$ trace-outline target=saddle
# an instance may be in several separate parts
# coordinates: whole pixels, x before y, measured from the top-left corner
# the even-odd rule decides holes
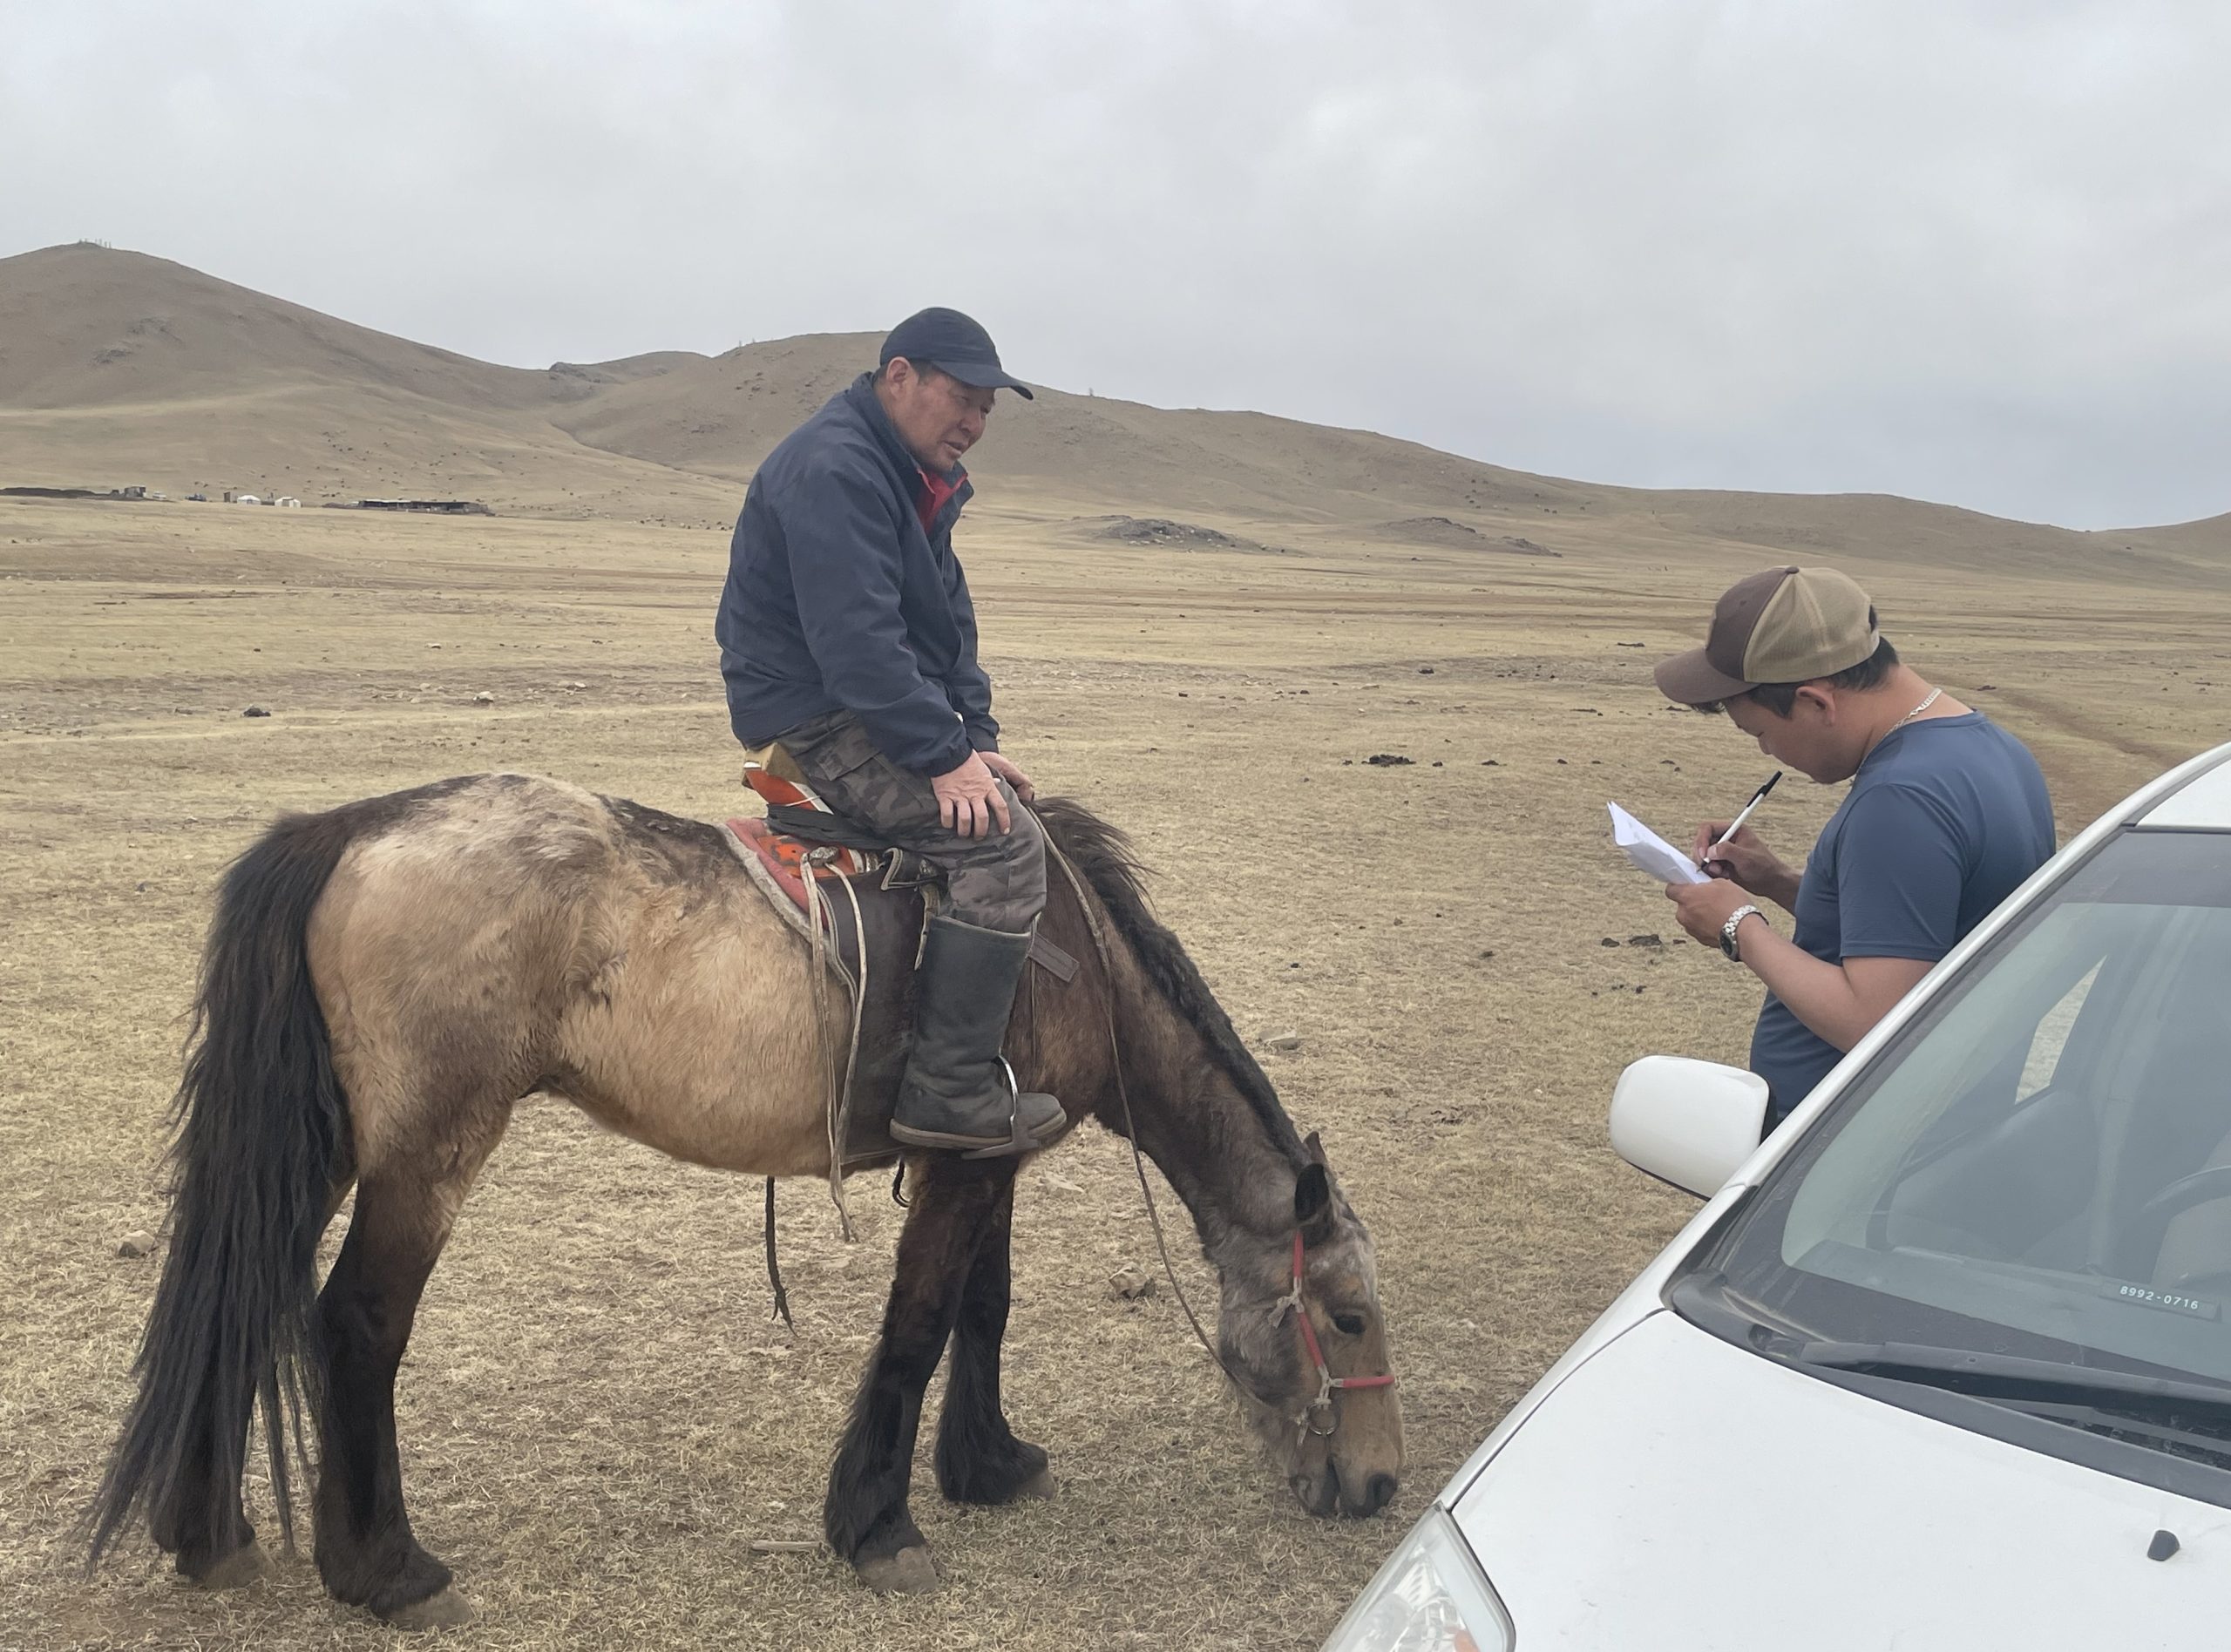
[[[938,873],[911,852],[880,841],[836,815],[801,779],[778,775],[769,764],[749,759],[743,765],[744,782],[768,806],[764,820],[731,818],[725,823],[730,835],[749,849],[801,914],[811,910],[805,880],[882,875],[884,888],[920,888],[938,880]]]
[[[763,819],[729,818],[724,827],[730,846],[770,905],[813,946],[817,1025],[827,1025],[822,988],[832,980],[851,1005],[849,1051],[829,1053],[832,1194],[843,1212],[842,1176],[847,1171],[891,1163],[900,1152],[887,1133],[912,1039],[915,970],[927,920],[942,897],[943,875],[912,851],[886,843],[834,812],[805,782],[755,758],[744,763],[744,782],[767,805]],[[1078,958],[1041,932],[1029,950],[1035,968],[1067,983],[1078,974]],[[1010,1041],[1032,1009],[1027,977],[1010,1027]]]

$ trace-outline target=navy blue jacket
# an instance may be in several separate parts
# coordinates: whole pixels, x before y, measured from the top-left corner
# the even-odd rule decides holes
[[[973,491],[965,477],[926,532],[916,509],[920,473],[864,374],[770,452],[750,484],[732,542],[730,567],[715,626],[733,728],[744,745],[762,745],[810,718],[842,708],[857,714],[881,752],[903,768],[931,775],[951,770],[974,751],[997,749],[989,680],[977,662],[977,624],[963,572],[951,548],[951,529]]]

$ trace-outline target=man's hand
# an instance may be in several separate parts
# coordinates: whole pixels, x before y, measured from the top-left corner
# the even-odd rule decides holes
[[[1027,775],[1017,766],[996,751],[980,751],[977,755],[994,776],[1007,782],[1024,803],[1034,802],[1035,796],[1034,786]]]
[[[1740,959],[1806,1026],[1839,1051],[1848,1052],[1931,968],[1929,961],[1893,958],[1859,957],[1845,960],[1841,965],[1812,957],[1761,919],[1756,924],[1747,919],[1735,937]],[[1726,921],[1745,902],[1743,890],[1732,880],[1665,886],[1685,931],[1699,943],[1717,949]]]
[[[1731,879],[1702,884],[1665,885],[1665,893],[1676,904],[1678,918],[1685,932],[1699,943],[1719,949],[1721,930],[1729,916],[1746,902],[1746,890]]]
[[[931,784],[938,802],[941,823],[961,836],[974,838],[989,835],[994,829],[1004,835],[1011,826],[1010,812],[994,773],[985,760],[992,754],[972,753],[960,765],[944,774],[932,776]]]
[[[1714,878],[1729,880],[1746,891],[1772,900],[1793,913],[1800,875],[1780,862],[1746,824],[1726,843],[1714,849],[1729,822],[1705,822],[1697,829],[1692,851],[1692,857]]]

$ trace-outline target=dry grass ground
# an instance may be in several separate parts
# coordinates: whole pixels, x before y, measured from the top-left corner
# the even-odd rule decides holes
[[[757,1189],[601,1135],[557,1106],[523,1106],[434,1278],[402,1382],[400,1432],[418,1529],[484,1610],[471,1642],[490,1648],[1311,1646],[1472,1444],[1693,1208],[1611,1157],[1602,1116],[1617,1069],[1653,1049],[1739,1060],[1756,996],[1739,973],[1678,937],[1663,899],[1610,850],[1602,804],[1615,796],[1672,836],[1748,794],[1766,766],[1726,724],[1668,710],[1649,688],[1648,664],[1690,639],[1721,580],[1769,559],[1754,548],[1683,557],[1579,541],[1556,559],[1407,544],[1373,547],[1234,518],[1214,525],[1285,555],[1139,548],[1005,499],[964,534],[1013,755],[1136,832],[1162,901],[1251,1040],[1299,1032],[1299,1051],[1265,1056],[1297,1121],[1319,1129],[1377,1242],[1414,1460],[1393,1518],[1354,1526],[1309,1520],[1252,1452],[1170,1301],[1111,1299],[1107,1276],[1152,1252],[1120,1144],[1089,1134],[1029,1169],[1022,1181],[1007,1392],[1018,1429],[1053,1450],[1060,1498],[1013,1512],[948,1509],[923,1476],[916,1509],[953,1581],[927,1600],[876,1600],[823,1554],[756,1554],[751,1540],[813,1536],[826,1459],[877,1317],[897,1224],[875,1188],[860,1189],[865,1237],[848,1249],[814,1188],[789,1189],[781,1222],[800,1334],[770,1327],[756,1244]],[[119,1237],[160,1222],[155,1162],[213,878],[271,815],[480,768],[532,768],[709,817],[739,802],[709,630],[726,541],[707,531],[555,521],[400,519],[204,507],[0,504],[0,1647],[379,1647],[390,1632],[323,1598],[306,1562],[238,1595],[179,1590],[143,1540],[87,1581],[65,1529],[87,1500],[127,1396],[127,1368],[159,1263],[119,1256]],[[2231,597],[2106,584],[1990,582],[1908,564],[1859,572],[1916,663],[2027,737],[2053,782],[2065,835],[2166,763],[2222,737],[2231,678],[2214,678]],[[1778,791],[1761,828],[1800,850],[1834,800],[1801,784]]]

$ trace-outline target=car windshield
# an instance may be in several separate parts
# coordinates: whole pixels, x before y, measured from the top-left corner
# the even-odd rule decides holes
[[[2231,833],[2130,829],[2112,839],[1994,942],[1868,1065],[1796,1153],[1785,1159],[1695,1266],[1786,1337],[1791,1358],[1926,1382],[1995,1373],[2004,1392],[2058,1401],[2180,1395],[2204,1433],[2224,1438],[2206,1394],[2231,1390]],[[2085,1384],[2051,1384],[2055,1371]]]

